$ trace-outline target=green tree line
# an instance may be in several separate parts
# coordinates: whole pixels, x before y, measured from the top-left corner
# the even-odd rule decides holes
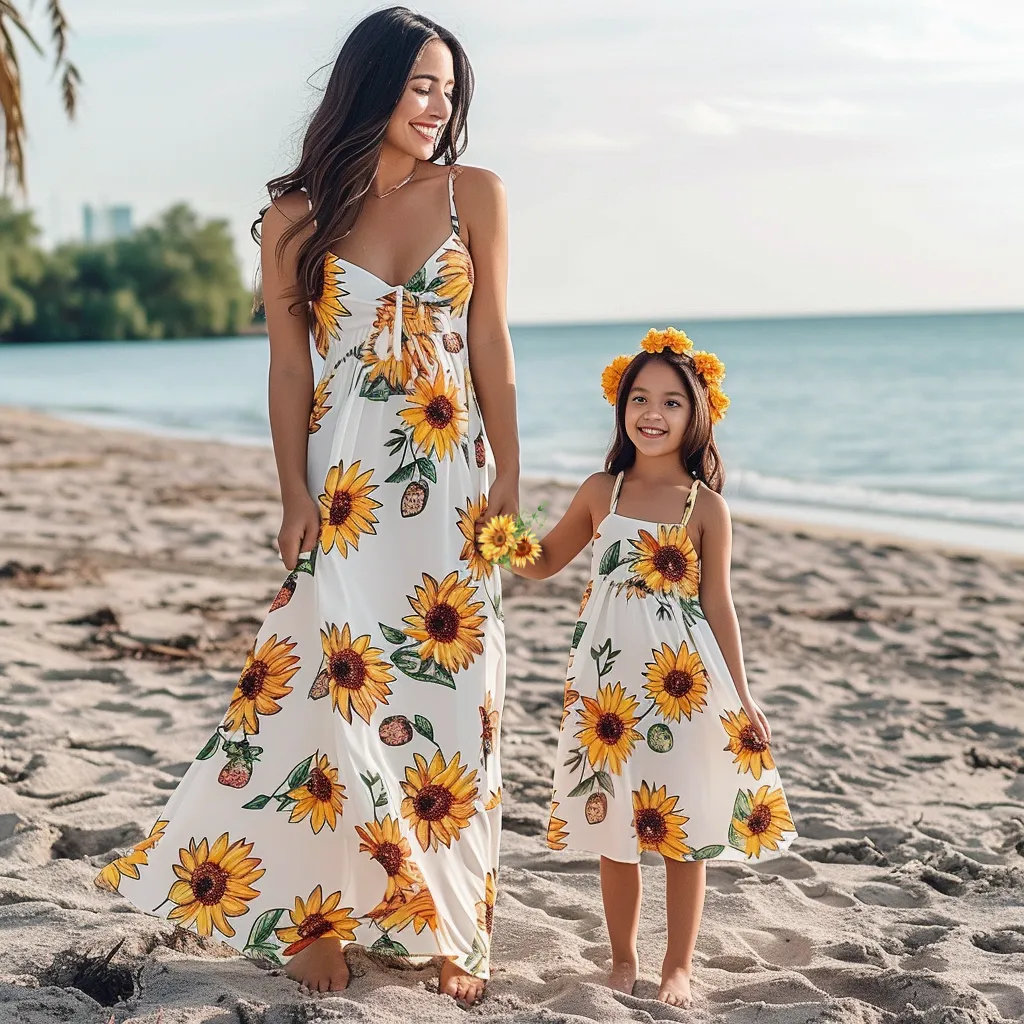
[[[237,334],[250,326],[252,297],[242,280],[226,220],[203,220],[185,204],[174,205],[153,223],[138,230],[129,237],[95,245],[65,243],[50,251],[40,248],[32,213],[17,210],[8,198],[0,197],[0,341],[63,341],[147,339],[228,336]]]

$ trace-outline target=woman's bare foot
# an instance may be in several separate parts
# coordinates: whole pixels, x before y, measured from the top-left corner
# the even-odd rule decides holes
[[[690,1008],[693,1003],[690,986],[690,978],[691,970],[680,966],[670,964],[666,962],[663,966],[662,978],[657,998],[662,1002],[683,1008]]]
[[[631,995],[637,978],[638,964],[636,959],[628,960],[614,961],[608,976],[608,988]]]
[[[485,981],[470,974],[450,960],[445,959],[440,968],[439,988],[440,994],[446,994],[467,1005],[477,1004],[483,997],[486,985]]]
[[[289,960],[285,969],[287,975],[300,983],[302,987],[312,992],[342,991],[346,988],[350,979],[350,974],[341,944],[337,938],[322,938],[316,940]]]

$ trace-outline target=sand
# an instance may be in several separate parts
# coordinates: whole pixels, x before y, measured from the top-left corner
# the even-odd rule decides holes
[[[587,567],[586,555],[548,584],[506,578],[509,675],[503,739],[505,828],[491,982],[485,1002],[468,1013],[436,993],[435,969],[390,969],[354,952],[352,988],[342,994],[309,999],[279,971],[262,969],[218,943],[179,932],[90,883],[112,852],[141,838],[226,706],[246,649],[284,575],[272,546],[279,521],[272,459],[264,449],[183,442],[74,426],[32,414],[0,409],[0,949],[0,1022],[283,1024],[313,1021],[583,1021],[996,1022],[1024,1016],[1024,566],[1012,561],[744,521],[736,523],[735,586],[753,690],[773,722],[775,749],[801,836],[788,855],[761,866],[711,865],[705,921],[697,948],[694,1010],[670,1009],[654,1000],[665,935],[661,867],[648,866],[641,940],[642,976],[632,997],[613,994],[601,984],[608,956],[594,858],[549,851],[543,838],[567,647]],[[69,971],[51,967],[62,950],[103,953],[125,938],[113,962],[140,976],[142,992],[108,1010],[68,984]],[[555,514],[570,496],[563,486],[532,481],[524,488],[524,506],[548,499]]]

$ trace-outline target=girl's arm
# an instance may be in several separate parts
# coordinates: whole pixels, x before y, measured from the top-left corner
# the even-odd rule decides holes
[[[506,300],[508,268],[507,207],[504,186],[498,176],[484,169],[468,167],[463,170],[456,181],[463,233],[472,256],[475,278],[469,315],[467,340],[472,378],[496,466],[496,478],[489,489],[486,519],[499,514],[516,514],[519,509],[519,444],[516,409],[516,393],[513,351],[507,323]]]
[[[608,474],[599,473],[588,478],[576,493],[564,515],[556,525],[541,541],[542,553],[533,564],[520,568],[512,567],[511,571],[520,576],[535,579],[545,579],[559,572],[590,542],[599,523],[595,522],[593,510],[602,507],[607,508],[610,491]]]
[[[287,227],[306,213],[308,207],[304,194],[296,192],[281,198],[270,207],[263,218],[261,236],[261,264],[264,299],[270,346],[269,413],[283,508],[282,525],[277,539],[283,564],[290,570],[294,569],[300,552],[311,550],[316,543],[320,526],[319,508],[308,491],[306,477],[308,429],[313,399],[313,378],[310,352],[308,315],[304,306],[291,311],[297,279],[297,251],[303,236],[294,237],[279,254],[278,244]]]
[[[754,728],[765,742],[770,742],[771,732],[766,718],[750,694],[744,666],[740,629],[732,597],[730,577],[731,570],[732,534],[731,518],[727,504],[719,494],[703,488],[704,513],[702,519],[700,603],[706,619],[721,650],[743,706]]]

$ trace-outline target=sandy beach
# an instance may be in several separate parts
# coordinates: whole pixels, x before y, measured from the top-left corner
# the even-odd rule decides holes
[[[352,952],[353,983],[346,993],[309,999],[279,970],[260,967],[219,943],[179,931],[91,884],[112,853],[139,840],[222,715],[255,631],[285,575],[273,546],[280,516],[270,450],[180,441],[84,427],[0,408],[0,949],[0,1024],[144,1024],[460,1021],[565,1022],[653,1020],[969,1024],[1020,1020],[1024,1011],[1024,564],[1016,560],[749,521],[736,523],[734,591],[744,633],[752,690],[773,723],[775,749],[800,837],[787,855],[762,865],[713,864],[697,958],[694,1010],[671,1009],[654,1000],[665,938],[661,866],[648,867],[641,939],[642,976],[632,997],[613,994],[601,984],[608,956],[594,859],[550,851],[543,838],[567,651],[588,564],[586,555],[544,585],[505,577],[509,676],[503,729],[504,831],[492,977],[485,1002],[468,1012],[436,994],[435,968],[389,968],[359,951]],[[77,954],[104,954],[125,938],[112,962],[142,980],[128,1002],[106,1008],[70,984]],[[523,507],[547,500],[555,517],[571,495],[562,484],[528,481]]]

